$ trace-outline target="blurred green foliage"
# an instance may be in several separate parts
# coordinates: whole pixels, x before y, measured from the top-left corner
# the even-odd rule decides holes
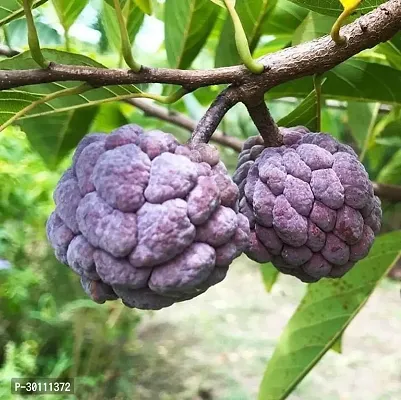
[[[117,392],[120,385],[124,385],[124,374],[119,380],[119,369],[124,368],[126,345],[135,343],[135,329],[140,319],[139,314],[124,307],[119,303],[98,305],[87,299],[80,286],[78,278],[65,266],[58,263],[45,239],[45,221],[53,206],[52,191],[68,159],[55,171],[49,171],[37,153],[33,152],[24,134],[17,129],[10,129],[0,134],[0,184],[2,188],[0,200],[0,258],[4,261],[0,275],[0,399],[10,398],[10,378],[16,377],[44,376],[58,378],[80,376],[78,383],[81,392],[102,397],[106,387]],[[115,386],[102,385],[106,380],[115,379]]]

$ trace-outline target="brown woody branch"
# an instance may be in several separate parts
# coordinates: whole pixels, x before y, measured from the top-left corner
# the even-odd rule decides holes
[[[14,50],[10,48],[7,46],[0,44],[0,56],[9,57],[13,57],[19,54],[21,54],[16,50]]]
[[[139,109],[141,109],[146,115],[160,119],[185,129],[192,133],[196,129],[197,123],[183,114],[175,111],[170,111],[163,107],[142,99],[130,99],[128,102]],[[226,135],[222,132],[216,130],[210,140],[230,148],[238,152],[242,150],[242,141],[235,137]]]
[[[391,0],[342,29],[342,34],[348,38],[346,45],[337,45],[327,36],[264,56],[259,60],[266,66],[266,71],[260,75],[254,75],[243,66],[238,66],[205,70],[183,70],[143,67],[139,73],[135,73],[129,70],[99,68],[65,65],[53,63],[46,69],[20,70],[0,70],[0,89],[9,89],[21,86],[60,81],[84,81],[94,86],[102,86],[122,84],[156,83],[180,85],[192,90],[204,86],[219,84],[234,84],[241,87],[241,101],[258,93],[264,93],[271,88],[288,81],[305,76],[325,72],[363,50],[388,40],[401,29],[401,0]]]
[[[198,123],[191,136],[190,142],[194,144],[199,143],[208,143],[221,121],[225,115],[233,106],[239,102],[238,87],[233,86],[226,89],[220,93]]]
[[[401,200],[401,186],[373,182],[373,185],[375,193],[378,196],[382,199],[388,200],[392,202],[400,202]]]

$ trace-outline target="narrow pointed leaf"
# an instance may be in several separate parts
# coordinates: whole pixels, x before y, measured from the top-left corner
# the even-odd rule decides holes
[[[332,350],[340,354],[342,354],[342,341],[343,335],[340,335],[336,341],[335,341],[331,347],[331,351]]]
[[[189,67],[200,51],[205,44],[208,37],[212,30],[220,9],[213,3],[209,0],[166,0],[165,7],[165,43],[169,65],[173,68],[177,68],[184,69]]]
[[[151,15],[152,13],[152,1],[150,0],[134,0],[138,7],[146,14]]]
[[[398,150],[390,159],[388,163],[382,168],[376,180],[381,183],[400,185],[401,181],[401,150]]]
[[[254,51],[259,41],[262,34],[262,26],[268,16],[274,9],[277,0],[237,0],[236,6],[236,10],[239,16],[247,38],[251,52]],[[235,33],[233,24],[230,16],[227,15],[220,37],[219,43],[216,50],[215,67],[237,65],[242,63],[237,51],[235,40],[233,40]]]
[[[56,167],[61,160],[75,147],[85,134],[87,134],[98,109],[96,106],[84,109],[80,109],[59,113],[49,116],[40,116],[21,120],[17,123],[25,133],[32,146],[40,155],[50,169]]]
[[[87,4],[89,0],[52,0],[52,1],[60,22],[64,29],[64,30],[68,31],[69,29],[76,20]]]
[[[265,288],[268,293],[270,293],[279,275],[279,271],[270,263],[266,263],[260,265],[263,283]]]
[[[259,400],[284,400],[327,351],[332,347],[366,302],[378,283],[397,260],[401,254],[401,231],[395,231],[378,237],[368,257],[361,261],[341,279],[326,279],[314,284],[309,285],[308,290],[300,305],[291,318],[283,332],[274,353],[267,366],[260,388]]]
[[[278,0],[276,5],[269,16],[265,20],[261,29],[263,34],[276,36],[285,34],[289,35],[293,35],[294,31],[302,22],[308,14],[308,10],[295,4],[288,0]]]
[[[278,121],[278,126],[289,127],[301,125],[306,127],[313,132],[318,131],[318,100],[314,89],[292,112]],[[321,84],[323,86],[325,80],[323,80]]]
[[[338,0],[318,0],[320,1],[312,0],[291,0],[296,4],[300,6],[304,7],[310,10],[315,11],[321,14],[335,16],[339,16],[343,10],[342,3]],[[357,17],[361,15],[365,14],[375,9],[381,4],[385,3],[387,0],[364,0],[360,5],[355,12],[354,16]],[[348,3],[351,1],[348,0],[344,0]],[[352,0],[351,2],[356,2]]]
[[[222,0],[209,0],[212,2],[218,5],[223,8],[226,8],[225,2]],[[236,4],[236,0],[229,0],[235,7]]]
[[[104,2],[101,18],[107,39],[112,48],[116,51],[120,51],[121,47],[121,38],[119,25],[114,7],[109,5],[107,2]],[[133,3],[133,0],[128,0],[124,7],[124,13],[126,16],[128,35],[131,43],[133,43],[136,35],[138,32],[144,20],[144,13],[137,5]]]
[[[100,104],[106,101],[111,101],[118,96],[127,95],[141,92],[136,86],[132,85],[116,86],[103,87],[91,90],[80,95],[57,98],[49,102],[42,104],[35,108],[28,114],[24,118],[47,115],[74,110],[79,108],[88,107]],[[18,112],[33,102],[39,100],[44,96],[67,88],[71,88],[80,84],[79,82],[60,82],[29,86],[18,89],[0,91],[0,124],[2,124],[10,119]],[[104,66],[85,56],[54,50],[50,50],[44,49],[43,54],[46,59],[59,63],[73,65],[82,65],[103,68]],[[28,69],[38,67],[31,57],[30,52],[26,52],[14,58],[0,61],[0,69]]]
[[[96,132],[110,132],[115,129],[121,126],[129,123],[122,111],[122,102],[116,102],[114,103],[104,104],[100,106],[95,118],[91,126],[91,131]]]
[[[328,34],[336,20],[334,17],[321,15],[317,13],[313,12],[309,12],[307,16],[301,24],[294,33],[292,44],[295,45],[305,42],[310,41],[316,38],[324,36]]]
[[[351,133],[357,144],[360,150],[360,157],[363,158],[369,147],[375,141],[372,140],[374,131],[374,125],[378,115],[380,104],[376,103],[372,104],[368,103],[354,102],[348,102],[348,123],[351,129]]]
[[[398,33],[390,40],[384,43],[383,43],[376,47],[376,51],[386,56],[386,58],[390,65],[396,68],[401,70],[401,33]]]
[[[12,0],[1,0],[0,7],[0,26],[4,25],[16,19],[20,18],[24,16],[24,12],[22,4],[22,1]],[[32,8],[35,8],[47,2],[49,0],[34,0],[32,3]]]
[[[401,75],[399,71],[386,65],[371,63],[361,60],[351,59],[339,65],[325,74],[326,80],[323,92],[323,96],[328,98],[342,100],[351,100],[367,102],[378,102],[397,105],[401,104]],[[313,82],[311,76],[286,83],[278,86],[270,90],[267,94],[268,98],[286,97],[290,96],[295,97],[305,97],[310,93],[313,87]]]

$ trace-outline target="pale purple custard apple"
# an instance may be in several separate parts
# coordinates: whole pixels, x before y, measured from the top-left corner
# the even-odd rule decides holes
[[[356,262],[366,257],[381,226],[382,213],[380,200],[374,193],[372,184],[364,167],[351,147],[340,143],[327,133],[312,133],[302,126],[292,128],[279,128],[283,138],[283,146],[271,148],[264,147],[261,137],[251,137],[244,144],[233,179],[240,189],[240,212],[248,218],[251,229],[251,246],[245,251],[248,257],[260,263],[271,262],[280,272],[295,276],[305,282],[313,282],[325,277],[337,278],[342,276],[354,266]]]
[[[145,132],[137,125],[126,125],[108,134],[89,134],[82,139],[75,152],[72,166],[62,176],[54,193],[56,208],[47,221],[47,234],[58,260],[80,275],[83,288],[93,300],[100,303],[120,298],[127,307],[143,309],[159,309],[197,296],[224,279],[229,266],[248,246],[250,232],[248,219],[238,212],[238,188],[231,179],[215,148],[206,144],[192,146],[180,145],[172,135],[156,130]]]

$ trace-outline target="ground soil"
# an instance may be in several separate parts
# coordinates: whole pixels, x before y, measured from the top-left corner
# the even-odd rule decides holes
[[[270,294],[265,292],[257,265],[243,258],[233,264],[225,281],[197,298],[146,316],[139,331],[138,354],[132,374],[136,389],[133,399],[148,400],[185,400],[189,399],[248,400],[256,399],[260,380],[280,334],[304,293],[305,285],[290,276],[281,276]],[[343,354],[330,350],[288,399],[292,400],[401,400],[401,300],[398,282],[384,280],[346,331],[342,343]]]

